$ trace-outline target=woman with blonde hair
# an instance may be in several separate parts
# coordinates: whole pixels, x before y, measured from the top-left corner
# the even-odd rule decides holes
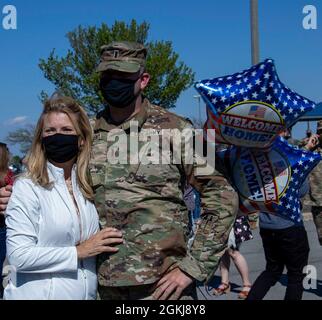
[[[9,168],[9,151],[7,145],[4,143],[0,143],[0,188],[8,186],[13,184],[13,172]],[[3,290],[2,283],[2,271],[3,265],[6,255],[6,235],[5,220],[4,213],[0,212],[0,297],[2,297]]]
[[[96,255],[106,252],[112,254],[119,250],[114,246],[123,242],[121,231],[111,228],[107,228],[99,231],[98,214],[92,201],[93,193],[88,179],[87,170],[91,149],[92,133],[88,118],[82,107],[69,97],[61,97],[57,95],[45,103],[44,110],[38,122],[32,146],[26,161],[27,172],[15,182],[10,200],[6,212],[7,236],[7,252],[9,263],[11,267],[11,277],[4,293],[4,299],[47,299],[72,300],[95,299],[97,287],[96,264]]]

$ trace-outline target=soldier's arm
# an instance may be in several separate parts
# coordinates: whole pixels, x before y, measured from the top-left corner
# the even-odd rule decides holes
[[[201,206],[201,218],[198,226],[193,244],[189,253],[179,264],[180,269],[199,281],[207,281],[211,279],[217,268],[221,257],[227,248],[228,237],[236,217],[238,210],[238,196],[226,178],[224,177],[227,173],[219,157],[216,157],[216,170],[210,175],[196,175],[196,166],[183,164],[183,169],[190,184],[200,192]]]
[[[238,196],[223,175],[217,173],[213,176],[197,177],[195,175],[190,183],[199,190],[201,201],[201,217],[189,255],[180,263],[179,267],[184,271],[199,281],[203,281],[211,279],[217,268],[221,257],[227,248],[228,237],[236,217],[238,206]]]

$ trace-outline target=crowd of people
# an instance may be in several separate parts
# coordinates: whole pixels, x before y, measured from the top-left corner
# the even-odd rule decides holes
[[[15,274],[4,289],[4,299],[69,299],[86,300],[90,299],[123,300],[197,300],[197,283],[210,281],[218,267],[222,278],[220,286],[212,292],[217,296],[230,291],[229,275],[230,259],[234,262],[242,278],[242,288],[239,299],[257,300],[263,299],[268,290],[277,282],[286,265],[288,273],[288,283],[285,299],[300,300],[303,292],[303,267],[308,264],[309,245],[303,223],[296,224],[280,217],[265,213],[259,213],[259,225],[267,264],[266,269],[253,284],[249,278],[247,262],[239,250],[241,243],[253,239],[248,217],[238,212],[238,194],[230,184],[229,173],[220,159],[216,157],[216,168],[210,175],[197,175],[196,164],[186,164],[183,150],[180,164],[113,163],[108,160],[110,147],[114,144],[109,135],[115,128],[126,132],[127,145],[131,144],[130,125],[136,121],[140,130],[184,129],[192,127],[189,121],[150,103],[143,93],[151,78],[146,68],[147,49],[141,44],[129,42],[114,42],[102,48],[101,62],[96,69],[100,76],[100,90],[107,107],[93,119],[89,119],[84,110],[75,100],[58,93],[46,101],[37,125],[32,146],[24,162],[25,170],[21,175],[15,177],[9,169],[9,151],[5,143],[0,145],[0,266],[6,257]],[[320,197],[307,182],[301,188],[301,196],[308,194],[315,200],[314,218],[317,224],[322,220]],[[304,144],[304,148],[315,150],[319,145],[319,135],[312,135]],[[125,148],[129,158],[131,148]],[[320,172],[319,165],[312,176]]]

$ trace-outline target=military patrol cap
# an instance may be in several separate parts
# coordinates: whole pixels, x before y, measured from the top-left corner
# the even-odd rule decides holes
[[[322,120],[319,120],[317,123],[317,130],[322,130]]]
[[[101,49],[101,61],[97,69],[98,72],[101,72],[109,70],[114,70],[122,72],[137,73],[140,69],[140,67],[145,67],[146,63],[147,49],[141,44],[134,42],[123,41],[121,42],[112,42],[111,44],[102,46]]]

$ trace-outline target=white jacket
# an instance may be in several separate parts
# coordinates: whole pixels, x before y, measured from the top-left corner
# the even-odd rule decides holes
[[[95,299],[97,289],[96,258],[90,258],[79,261],[77,255],[76,246],[80,239],[80,232],[79,221],[74,203],[65,182],[63,169],[58,168],[49,163],[47,164],[50,181],[54,181],[54,186],[50,191],[33,183],[29,178],[19,178],[14,185],[13,192],[6,213],[7,235],[7,252],[9,263],[18,272],[11,275],[9,283],[5,289],[4,299],[11,300],[23,300],[27,299],[38,300],[44,299],[63,300],[72,300]],[[76,166],[74,166],[72,173],[73,190],[80,212],[82,224],[82,242],[99,231],[98,215],[94,205],[83,197],[76,180]]]

